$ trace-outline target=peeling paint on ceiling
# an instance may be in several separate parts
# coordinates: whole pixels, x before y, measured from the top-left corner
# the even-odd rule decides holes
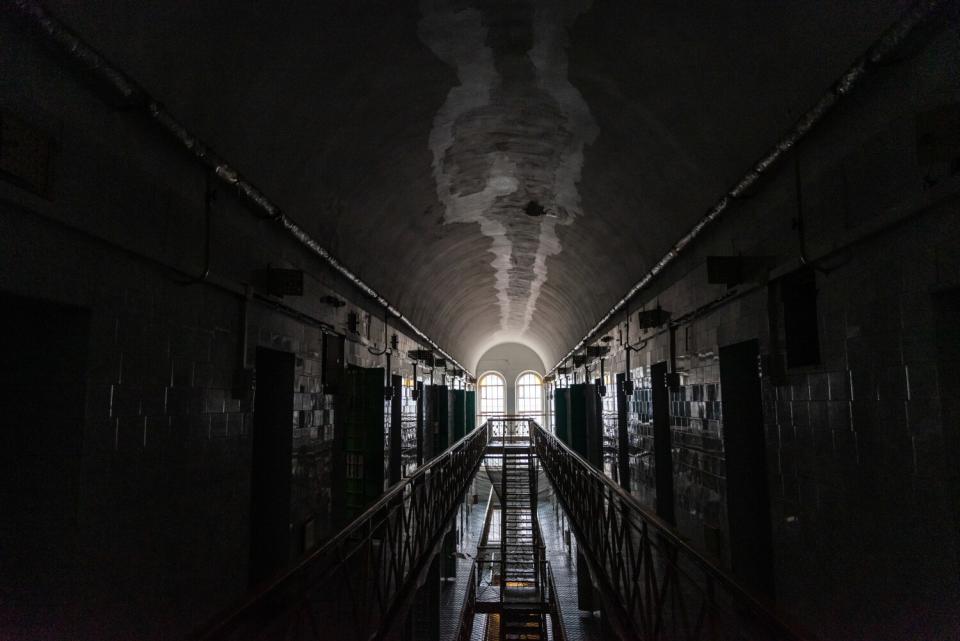
[[[691,226],[902,11],[903,0],[807,0],[803,2],[661,3],[630,0],[335,0],[270,3],[257,0],[200,0],[176,3],[135,0],[44,0],[47,7],[159,98],[173,113],[456,358],[471,368],[488,348],[502,342],[524,342],[552,365]],[[533,201],[547,213],[532,217],[523,211]]]
[[[477,223],[490,242],[501,324],[488,341],[529,340],[528,333],[542,288],[548,278],[547,258],[561,254],[562,246],[555,227],[570,224],[583,213],[578,190],[585,148],[600,132],[585,101],[567,77],[568,29],[576,18],[591,5],[588,0],[561,2],[516,2],[504,13],[502,5],[483,5],[485,9],[423,1],[419,36],[439,58],[456,68],[460,84],[452,88],[435,118],[429,140],[438,197],[443,205],[445,223]],[[530,202],[537,202],[548,214],[535,219],[522,215]]]

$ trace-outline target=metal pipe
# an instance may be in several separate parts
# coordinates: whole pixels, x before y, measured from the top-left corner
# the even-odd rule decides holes
[[[219,179],[236,190],[237,195],[268,219],[275,221],[300,244],[322,260],[354,286],[381,306],[434,349],[462,369],[469,371],[418,328],[393,305],[346,267],[295,221],[288,216],[262,192],[204,143],[190,132],[157,100],[132,78],[109,61],[71,29],[51,14],[36,0],[14,0],[12,7],[37,30],[60,49],[107,86],[118,93],[126,106],[143,110],[161,128],[176,140]]]
[[[743,196],[764,175],[819,124],[860,82],[869,71],[887,61],[898,46],[950,0],[918,0],[859,57],[851,65],[830,88],[752,168],[685,234],[661,257],[661,258],[586,334],[578,343],[546,373],[551,374],[566,360],[592,340],[627,303],[643,290],[696,238],[729,207],[731,201]]]

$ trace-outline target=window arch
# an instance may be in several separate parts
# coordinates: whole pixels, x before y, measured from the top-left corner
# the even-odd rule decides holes
[[[478,416],[480,425],[489,416],[506,414],[506,390],[505,379],[497,372],[488,372],[480,377],[477,384],[478,394]]]
[[[544,412],[543,389],[543,380],[536,372],[524,372],[517,377],[516,384],[516,409],[518,415],[532,418],[542,425]]]

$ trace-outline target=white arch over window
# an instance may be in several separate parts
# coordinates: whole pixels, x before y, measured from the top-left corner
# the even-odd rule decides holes
[[[543,422],[544,406],[543,380],[538,373],[531,371],[521,372],[515,381],[516,395],[516,410],[518,415],[532,418],[542,425]]]
[[[478,424],[482,424],[487,417],[506,413],[506,386],[504,377],[497,372],[488,372],[479,377],[477,385],[478,395]]]

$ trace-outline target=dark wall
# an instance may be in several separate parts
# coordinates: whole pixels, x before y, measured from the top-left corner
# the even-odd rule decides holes
[[[604,366],[612,375],[626,371],[625,344],[631,343],[630,368],[637,388],[629,403],[632,493],[652,509],[659,498],[652,431],[651,370],[661,362],[676,376],[667,396],[675,512],[680,533],[706,554],[729,568],[735,532],[730,478],[734,462],[725,440],[743,408],[730,409],[721,377],[726,346],[757,339],[761,356],[758,364],[776,601],[786,612],[825,639],[946,638],[960,634],[955,602],[960,594],[960,529],[957,525],[957,425],[956,358],[956,293],[960,278],[960,148],[932,153],[923,132],[935,114],[958,109],[960,89],[943,62],[958,54],[957,39],[942,35],[924,50],[888,69],[804,142],[785,163],[693,244],[606,331],[611,349]],[[754,257],[761,266],[745,269],[739,284],[709,283],[706,256]],[[666,324],[641,328],[636,311],[659,307],[671,313],[672,333]],[[956,139],[945,124],[937,140]],[[590,363],[590,379],[599,375],[599,362]]]
[[[288,549],[280,555],[294,561],[332,534],[333,442],[339,412],[337,391],[324,388],[324,333],[347,336],[343,365],[382,369],[386,360],[367,349],[383,349],[382,312],[269,223],[256,218],[223,189],[218,192],[211,210],[210,276],[196,283],[205,268],[205,171],[138,120],[107,105],[53,58],[45,56],[4,20],[0,22],[5,44],[19,53],[5,77],[30,78],[28,94],[22,82],[0,84],[0,109],[19,115],[54,143],[47,191],[41,195],[0,178],[0,319],[20,329],[4,328],[3,376],[27,386],[28,395],[5,383],[3,393],[21,398],[32,423],[48,424],[42,442],[5,444],[2,455],[20,462],[38,447],[45,464],[62,471],[34,489],[56,502],[39,535],[17,553],[32,559],[23,571],[36,577],[31,605],[19,600],[16,615],[0,612],[0,637],[33,638],[82,639],[181,638],[242,597],[248,587],[251,528],[251,481],[258,347],[288,354],[293,372],[287,392],[293,404],[285,424],[290,439]],[[266,295],[261,274],[268,265],[306,270],[304,296],[279,298]],[[422,345],[394,328],[400,342],[393,356],[393,373],[412,378],[412,363],[402,355]],[[26,481],[10,484],[17,503],[3,502],[4,520],[37,507],[21,490]],[[31,607],[45,612],[39,622],[28,620]],[[21,420],[5,408],[5,426]],[[6,557],[0,576],[14,577]],[[350,312],[358,315],[356,332],[347,323]]]

